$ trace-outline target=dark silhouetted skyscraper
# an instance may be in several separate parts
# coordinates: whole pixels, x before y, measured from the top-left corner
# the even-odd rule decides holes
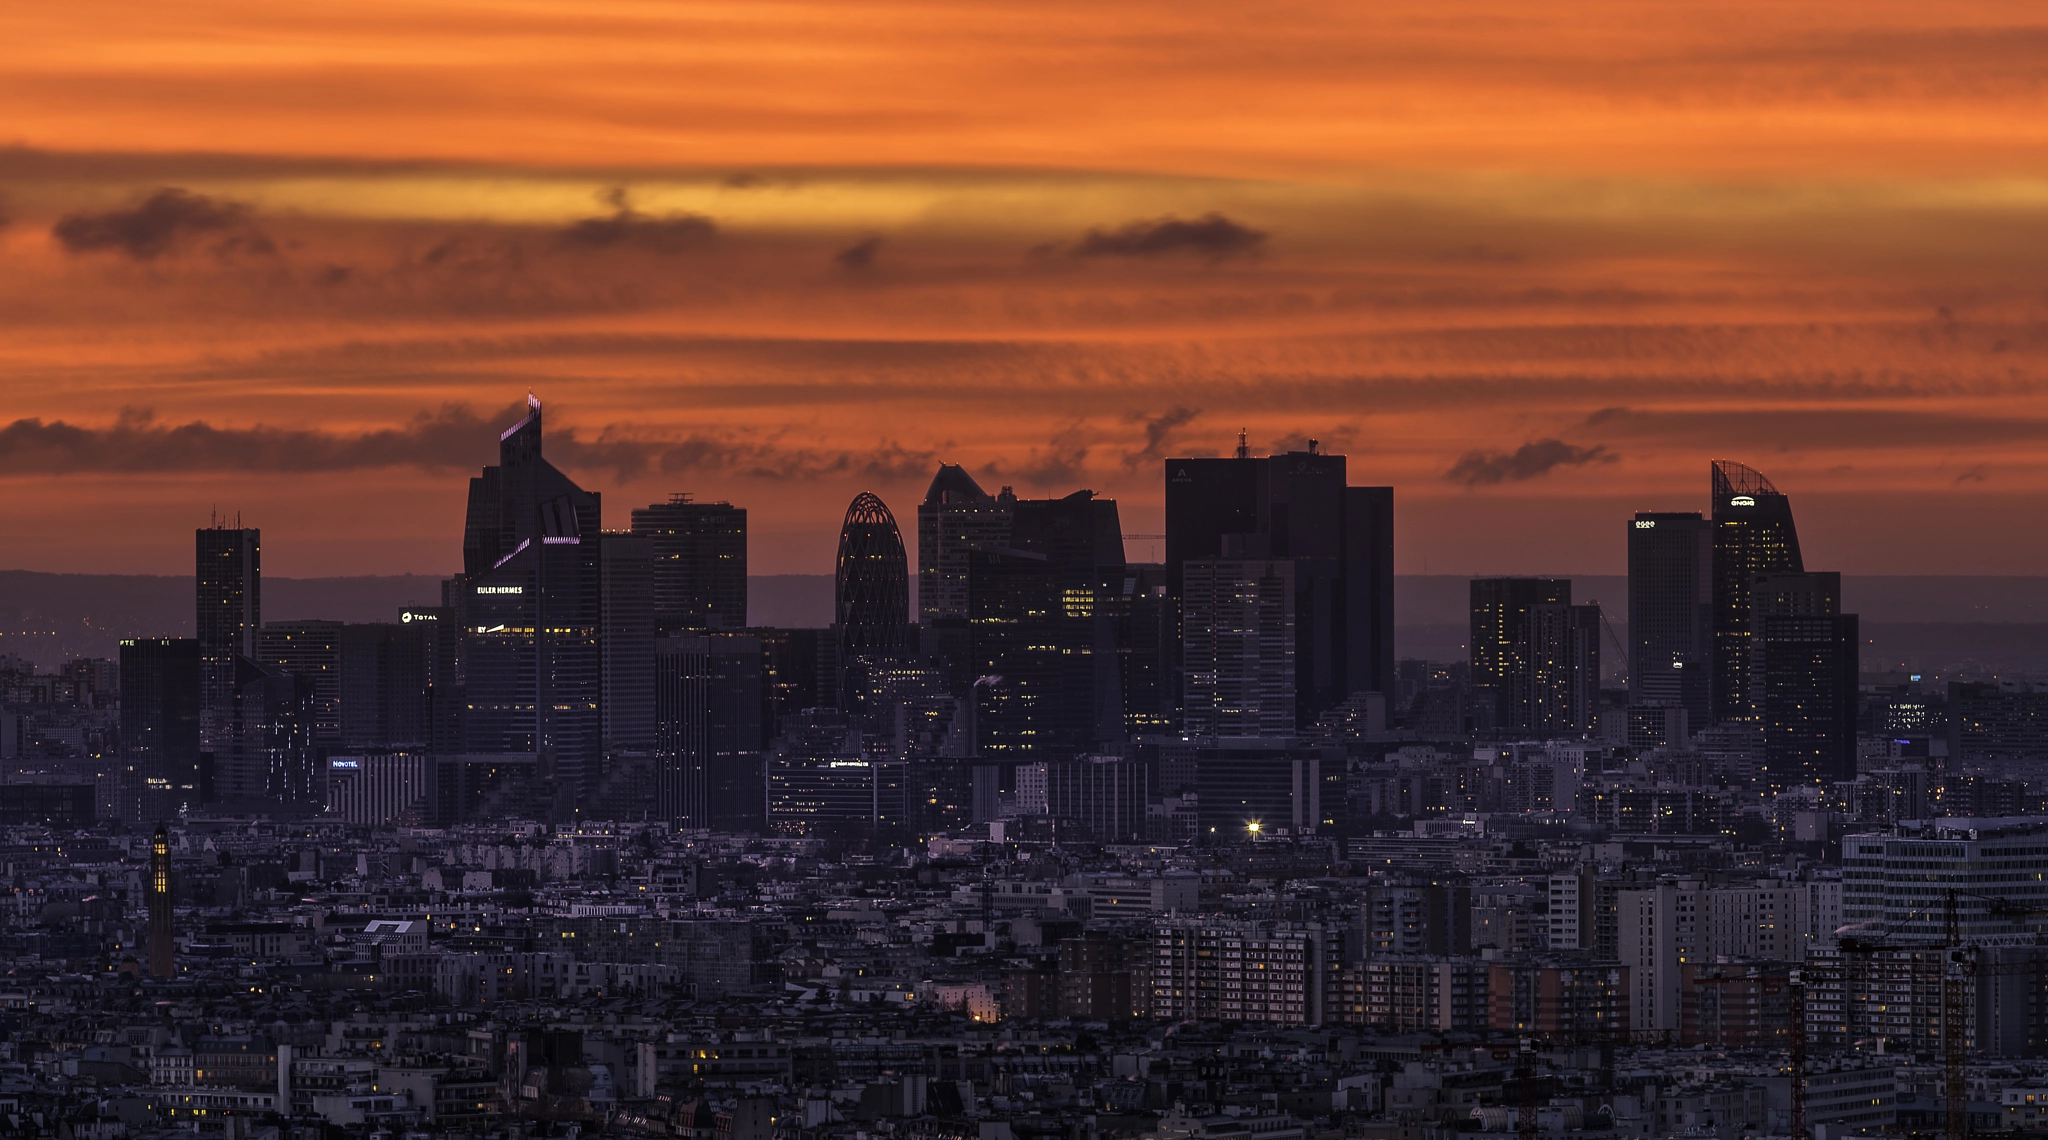
[[[876,494],[862,491],[849,505],[840,535],[835,570],[835,600],[834,623],[839,645],[842,700],[851,699],[862,686],[865,667],[901,663],[912,649],[907,554],[894,516]]]
[[[584,491],[543,458],[541,401],[530,396],[527,416],[500,436],[500,462],[472,479],[465,531],[465,575],[447,592],[462,631],[465,751],[474,754],[527,754],[536,756],[552,783],[555,814],[566,819],[594,789],[602,758],[602,573],[600,547],[601,503],[598,494]]]
[[[236,735],[231,749],[216,761],[217,796],[233,810],[317,811],[326,804],[324,749],[317,740],[317,704],[315,680],[238,657],[235,714]]]
[[[1482,723],[1490,712],[1493,722],[1479,727],[1549,736],[1582,735],[1593,728],[1599,709],[1601,614],[1597,605],[1573,605],[1569,580],[1525,578],[1474,579],[1471,584],[1471,668],[1477,712]]]
[[[971,549],[1010,546],[1011,508],[1015,500],[1006,487],[1001,497],[988,494],[960,465],[941,465],[918,509],[918,607],[920,622],[952,621],[964,623],[969,612],[967,556]]]
[[[1354,692],[1387,691],[1393,688],[1392,571],[1392,489],[1347,487],[1346,457],[1309,450],[1255,459],[1242,442],[1232,459],[1166,459],[1166,576],[1170,597],[1180,600],[1184,564],[1190,559],[1224,555],[1226,536],[1246,536],[1234,552],[1240,557],[1285,558],[1295,561],[1297,725],[1306,725]]]
[[[747,624],[748,584],[747,511],[725,502],[694,503],[687,494],[675,494],[667,502],[632,511],[632,532],[652,540],[654,609],[658,628],[664,634],[688,630],[741,628]]]
[[[229,723],[235,698],[235,656],[254,657],[257,652],[257,632],[261,625],[260,532],[257,528],[226,527],[216,519],[214,525],[195,531],[196,636],[203,660],[201,734],[201,750],[225,755],[231,745],[232,729]]]
[[[1005,486],[999,495],[989,495],[960,465],[941,465],[918,508],[918,580],[919,658],[937,673],[947,692],[964,699],[974,678],[969,635],[968,555],[971,550],[1009,547],[1014,494]]]
[[[1532,726],[1532,693],[1534,650],[1529,612],[1538,605],[1571,605],[1571,585],[1568,580],[1508,577],[1475,579],[1470,582],[1470,655],[1473,704],[1482,729],[1527,730]]]
[[[318,618],[268,623],[259,633],[257,659],[267,668],[298,677],[311,685],[313,697],[314,734],[317,744],[334,752],[345,747],[343,724],[344,666],[343,662],[344,622]]]
[[[1689,732],[1711,725],[1711,667],[1712,527],[1698,512],[1640,512],[1633,517],[1628,534],[1628,629],[1631,646],[1629,665],[1630,703],[1636,706],[1680,707],[1686,711]]]
[[[665,637],[657,640],[655,677],[657,758],[655,788],[658,815],[682,827],[708,827],[731,831],[761,831],[765,825],[762,713],[764,707],[761,639],[738,631]]]
[[[1118,647],[1123,666],[1122,677],[1126,733],[1133,736],[1170,732],[1178,727],[1176,707],[1178,688],[1173,673],[1178,655],[1178,616],[1172,599],[1168,596],[1164,564],[1130,564],[1125,567]]]
[[[655,784],[656,814],[678,827],[705,828],[711,827],[709,721],[709,640],[698,634],[659,638],[655,643],[656,773]]]
[[[1803,573],[1804,567],[1789,500],[1756,470],[1732,461],[1716,460],[1710,465],[1713,527],[1711,619],[1713,652],[1712,711],[1716,721],[1755,721],[1750,673],[1751,597],[1755,579],[1764,574]]]
[[[1296,561],[1222,556],[1189,559],[1183,566],[1182,639],[1184,732],[1199,737],[1257,737],[1292,736],[1296,730]]]
[[[1797,785],[1824,785],[1856,778],[1856,716],[1858,700],[1859,626],[1857,616],[1840,613],[1840,574],[1830,572],[1759,575],[1752,584],[1748,674],[1751,691],[1747,703],[1763,733],[1763,759],[1759,775],[1772,792]]]
[[[1526,613],[1529,676],[1527,682],[1527,720],[1514,726],[1544,737],[1585,735],[1594,728],[1599,709],[1601,612],[1597,605],[1545,603],[1530,606]]]
[[[168,836],[164,826],[159,825],[152,837],[148,897],[148,967],[151,975],[160,978],[175,977],[174,907],[171,857]]]
[[[1343,585],[1345,637],[1344,657],[1345,687],[1349,693],[1380,692],[1392,700],[1398,688],[1394,673],[1394,494],[1391,486],[1349,486],[1345,490]]]
[[[202,799],[200,725],[203,660],[197,639],[126,639],[120,645],[121,725],[121,763],[117,783],[118,811],[127,822],[146,822],[168,819],[183,809],[198,807]]]
[[[1060,708],[1065,672],[1060,656],[1059,569],[1048,555],[1000,547],[970,551],[969,560],[973,665],[978,675],[998,679],[972,687],[974,737],[969,749],[992,762],[1035,761],[1054,746],[1053,722],[1074,710]],[[1070,751],[1087,748],[1070,738],[1065,741]]]
[[[1081,754],[1126,737],[1119,644],[1125,572],[1123,544],[1117,502],[1082,491],[1058,499],[1018,500],[1012,504],[1011,546],[971,551],[968,562],[973,675],[1005,678],[975,690],[977,721],[985,752],[994,758],[1040,759]]]
[[[412,611],[412,621],[377,623],[351,623],[340,626],[338,637],[340,681],[339,735],[343,751],[427,746],[431,739],[430,704],[434,636],[439,622],[420,619],[420,611]]]
[[[603,737],[607,750],[642,750],[654,747],[655,738],[654,645],[657,634],[655,540],[643,533],[601,535],[602,568]]]

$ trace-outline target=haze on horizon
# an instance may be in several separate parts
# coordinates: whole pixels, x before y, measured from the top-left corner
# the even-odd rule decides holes
[[[2048,553],[2048,278],[2048,12],[2036,5],[1480,3],[1290,4],[1248,21],[1238,5],[323,3],[284,6],[217,0],[164,9],[103,3],[0,12],[0,215],[0,515],[7,568],[187,573],[192,530],[219,507],[265,529],[267,574],[446,573],[457,563],[465,481],[530,388],[549,402],[552,459],[607,498],[607,525],[676,490],[749,507],[755,573],[824,573],[852,493],[875,488],[906,523],[939,461],[1033,496],[1088,487],[1121,500],[1126,531],[1158,532],[1162,456],[1225,453],[1245,427],[1257,452],[1319,441],[1350,456],[1351,481],[1397,486],[1400,573],[1617,573],[1630,511],[1704,508],[1707,460],[1724,455],[1758,466],[1793,498],[1810,564],[1861,574],[2032,573]]]

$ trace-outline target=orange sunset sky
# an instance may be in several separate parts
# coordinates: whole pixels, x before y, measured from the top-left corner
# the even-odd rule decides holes
[[[1242,426],[1260,451],[1317,439],[1350,455],[1352,480],[1398,486],[1400,572],[1619,572],[1628,511],[1703,508],[1709,458],[1744,459],[1793,496],[1811,566],[1857,573],[2035,573],[2048,537],[2048,7],[2037,3],[1198,3],[208,2],[68,3],[0,9],[0,568],[189,574],[192,530],[217,506],[263,528],[269,574],[444,573],[458,566],[464,483],[530,388],[547,402],[554,460],[607,498],[607,525],[675,490],[750,507],[754,572],[826,572],[846,500],[875,488],[907,523],[938,461],[1030,495],[1089,487],[1122,501],[1127,532],[1158,532],[1161,456],[1224,453]]]

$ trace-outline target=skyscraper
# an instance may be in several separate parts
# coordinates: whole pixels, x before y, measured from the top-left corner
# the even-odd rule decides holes
[[[747,624],[748,591],[747,512],[726,502],[693,502],[688,494],[674,494],[669,501],[632,511],[632,532],[652,540],[654,608],[658,627],[664,634],[688,630],[741,628]]]
[[[1058,593],[1050,609],[1058,655],[1060,728],[1056,729],[1057,749],[1086,749],[1125,738],[1118,645],[1120,604],[1125,572],[1125,557],[1118,503],[1084,489],[1056,499],[1018,500],[1012,503],[1011,549],[1045,555]],[[978,667],[977,677],[1000,671]]]
[[[1121,680],[1126,733],[1133,736],[1169,732],[1178,726],[1175,708],[1179,687],[1171,673],[1178,655],[1178,616],[1167,590],[1164,564],[1129,564],[1125,567],[1117,644],[1123,667]]]
[[[196,637],[202,657],[200,748],[225,755],[231,745],[232,729],[229,723],[235,698],[235,656],[254,657],[257,651],[257,632],[261,625],[260,532],[257,528],[226,527],[217,517],[211,526],[195,530]]]
[[[1531,642],[1530,608],[1540,605],[1571,605],[1571,586],[1568,580],[1508,577],[1471,580],[1470,587],[1470,630],[1469,647],[1474,706],[1482,729],[1525,729],[1531,728],[1535,650]]]
[[[1058,499],[1018,500],[1012,504],[1011,546],[972,550],[968,564],[973,676],[1004,678],[974,690],[975,716],[985,750],[998,759],[1040,759],[1081,754],[1125,736],[1119,639],[1125,574],[1124,553],[1117,503],[1081,490]]]
[[[127,639],[120,645],[120,715],[122,759],[117,783],[118,809],[125,822],[147,822],[166,819],[186,808],[198,807],[202,799],[200,732],[202,657],[197,639]]]
[[[762,719],[767,705],[764,670],[766,659],[762,638],[733,630],[708,634],[706,743],[708,748],[708,800],[712,826],[724,831],[759,832],[765,827],[764,782],[764,755],[769,738]]]
[[[257,660],[265,667],[303,679],[311,685],[313,697],[314,735],[318,745],[337,752],[350,743],[344,740],[343,725],[344,666],[343,662],[344,622],[317,618],[269,623],[259,631]]]
[[[1527,722],[1514,725],[1545,737],[1585,735],[1594,728],[1599,706],[1601,611],[1597,605],[1543,603],[1529,606],[1526,614],[1529,676]]]
[[[710,827],[728,831],[759,831],[764,827],[763,784],[763,655],[761,638],[735,631],[663,637],[657,641],[655,677],[656,717],[656,794],[659,815],[682,827]]]
[[[472,478],[465,529],[464,574],[447,592],[462,631],[461,682],[465,692],[464,733],[468,753],[534,755],[552,781],[555,813],[564,818],[593,790],[602,759],[602,713],[600,497],[577,486],[543,457],[542,403],[530,395],[527,416],[500,436],[500,462]]]
[[[1308,450],[1254,459],[1242,440],[1234,458],[1176,458],[1165,460],[1166,585],[1176,604],[1181,599],[1183,569],[1188,559],[1223,555],[1227,536],[1247,536],[1235,550],[1243,557],[1286,558],[1295,561],[1297,725],[1306,725],[1354,692],[1389,691],[1393,687],[1392,488],[1347,486],[1346,456],[1321,453],[1312,440]]]
[[[603,739],[607,749],[638,750],[653,747],[655,738],[654,650],[657,628],[655,539],[645,534],[612,532],[601,535],[603,703]]]
[[[1296,730],[1296,687],[1295,572],[1298,564],[1292,560],[1225,556],[1189,559],[1183,566],[1182,666],[1185,733],[1203,737],[1292,736]]]
[[[272,668],[248,658],[238,657],[235,714],[236,735],[230,751],[216,761],[217,796],[236,810],[318,810],[326,800],[323,759],[327,751],[318,743],[316,687],[313,679]]]
[[[1698,512],[1639,512],[1632,519],[1628,533],[1628,630],[1631,644],[1629,685],[1631,705],[1684,708],[1690,732],[1712,724],[1710,670],[1711,664],[1712,528]]]
[[[1756,470],[1730,460],[1714,460],[1710,474],[1713,533],[1712,566],[1712,714],[1717,721],[1755,721],[1750,673],[1751,601],[1755,579],[1764,574],[1803,573],[1804,567],[1789,500]]]
[[[998,762],[1020,762],[1041,759],[1055,744],[1052,722],[1065,711],[1058,706],[1063,694],[1059,639],[1059,572],[1048,555],[1002,547],[970,551],[969,560],[973,672],[992,680],[972,686],[970,755]],[[1085,750],[1086,745],[1070,739],[1060,741],[1073,750]]]
[[[1797,785],[1823,785],[1855,779],[1859,641],[1858,617],[1840,613],[1840,574],[1830,572],[1759,575],[1752,584],[1748,674],[1751,690],[1747,703],[1764,734],[1760,776],[1772,792]]]
[[[991,548],[1010,545],[1011,509],[1016,499],[1005,486],[1002,496],[990,496],[961,466],[948,464],[939,467],[918,510],[918,610],[921,623],[948,621],[964,623],[969,612],[967,556],[972,548]]]
[[[1343,572],[1345,638],[1344,653],[1345,686],[1347,693],[1380,692],[1392,700],[1397,688],[1394,671],[1394,494],[1391,486],[1347,486],[1344,493]]]
[[[849,504],[840,535],[835,570],[834,625],[838,636],[842,700],[859,688],[865,665],[901,662],[910,649],[909,580],[907,556],[896,521],[884,502],[872,492],[861,492]]]
[[[339,628],[339,734],[343,751],[424,746],[431,740],[430,708],[433,656],[431,642],[438,622],[420,620],[416,610],[411,621],[345,624]]]
[[[959,465],[941,465],[918,508],[918,546],[917,589],[919,660],[936,672],[945,690],[956,698],[966,698],[974,679],[969,632],[968,557],[971,550],[1009,547],[1014,495],[1008,486],[992,497]]]
[[[655,813],[677,827],[702,828],[711,827],[709,720],[709,640],[697,634],[659,638],[655,644],[656,771],[655,786]]]

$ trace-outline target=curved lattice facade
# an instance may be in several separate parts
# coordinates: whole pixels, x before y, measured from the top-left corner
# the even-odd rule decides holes
[[[910,645],[909,574],[905,547],[895,518],[880,498],[871,492],[862,492],[850,503],[841,532],[835,574],[835,624],[839,627],[842,660],[900,658]]]

